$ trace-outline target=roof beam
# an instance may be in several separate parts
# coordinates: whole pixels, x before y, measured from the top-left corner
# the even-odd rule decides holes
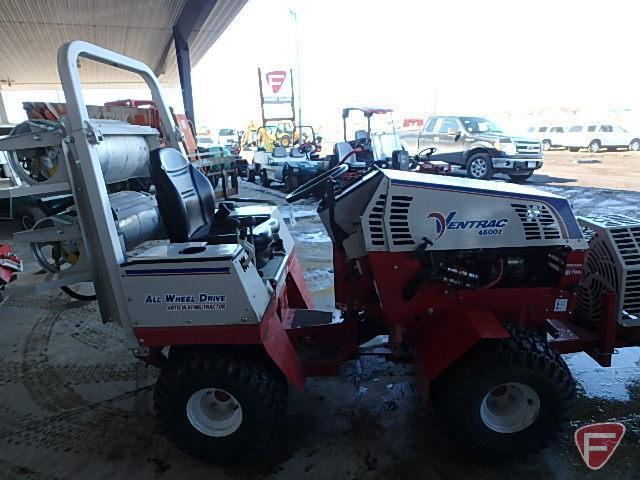
[[[201,30],[203,26],[217,2],[217,0],[191,0],[186,2],[183,10],[179,18],[173,27],[173,36],[184,107],[187,118],[191,121],[195,129],[195,120],[191,79],[191,67],[189,47],[190,42],[195,32]]]
[[[178,29],[183,35],[184,40],[188,43],[191,39],[191,35],[196,31],[201,30],[210,13],[217,3],[217,0],[188,0],[179,18],[174,27]]]

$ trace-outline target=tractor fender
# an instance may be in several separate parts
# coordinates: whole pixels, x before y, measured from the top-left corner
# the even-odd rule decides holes
[[[275,364],[286,377],[290,384],[294,386],[297,390],[303,391],[306,380],[306,374],[299,357],[291,341],[288,336],[279,316],[275,308],[271,309],[266,312],[261,325],[261,342],[267,354]],[[271,302],[274,305],[278,302]]]
[[[510,335],[500,321],[492,312],[484,310],[467,310],[452,312],[433,320],[417,334],[414,347],[414,358],[418,388],[423,398],[428,398],[429,382],[435,379],[457,360],[483,339],[497,339],[508,338]]]

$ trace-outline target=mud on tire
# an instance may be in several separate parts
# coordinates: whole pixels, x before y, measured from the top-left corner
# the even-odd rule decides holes
[[[195,350],[189,349],[172,355],[158,378],[154,395],[154,406],[160,430],[165,433],[184,451],[199,459],[221,463],[253,459],[264,449],[271,439],[278,421],[285,414],[287,399],[287,381],[281,372],[259,352],[242,349],[238,351],[221,351],[203,349]],[[233,399],[240,407],[240,423],[227,434],[217,436],[203,433],[189,418],[188,409],[189,400],[205,390],[216,394],[223,392],[224,400]]]
[[[520,456],[541,449],[556,436],[572,409],[575,395],[575,383],[566,364],[559,354],[539,335],[516,325],[505,325],[512,336],[507,339],[482,343],[432,384],[432,400],[434,409],[454,440],[476,453],[496,458],[508,458]],[[514,397],[512,404],[516,406],[519,391],[508,390],[519,385],[524,394],[521,404],[525,417],[509,416],[509,410],[486,406],[503,396],[507,399]],[[492,408],[505,417],[493,416]],[[522,418],[519,422],[513,418]]]

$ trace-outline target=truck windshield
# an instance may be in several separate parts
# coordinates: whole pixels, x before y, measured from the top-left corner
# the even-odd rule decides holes
[[[479,117],[461,117],[460,119],[466,129],[470,133],[479,133],[488,132],[501,133],[504,131],[495,124],[495,123],[485,118]]]

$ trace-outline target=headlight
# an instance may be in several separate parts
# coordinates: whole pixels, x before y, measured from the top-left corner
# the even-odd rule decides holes
[[[496,142],[494,146],[497,150],[502,152],[508,155],[516,155],[516,146],[511,140],[507,138],[503,138]]]

